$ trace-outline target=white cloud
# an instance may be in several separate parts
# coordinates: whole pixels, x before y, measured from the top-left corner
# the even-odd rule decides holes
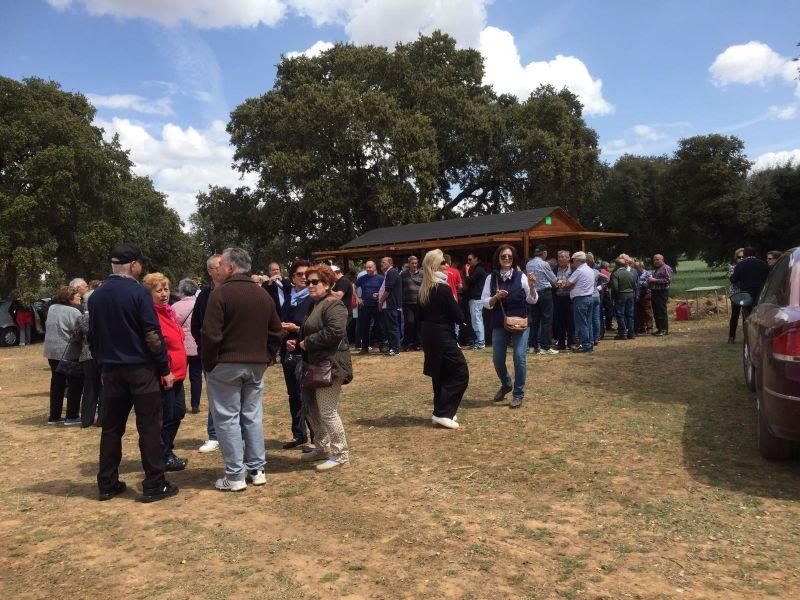
[[[322,41],[318,41],[303,52],[298,51],[288,52],[285,56],[290,59],[304,56],[307,58],[313,58],[334,47],[333,43]]]
[[[483,55],[485,64],[485,82],[492,85],[497,92],[514,94],[523,100],[541,84],[551,84],[558,88],[566,87],[577,95],[583,104],[586,112],[593,115],[605,115],[613,112],[615,107],[602,96],[602,80],[593,78],[585,65],[580,59],[569,56],[558,55],[551,61],[531,62],[523,66],[512,33],[493,27],[487,27],[480,33],[480,50]]]
[[[648,125],[635,125],[633,128],[633,133],[639,138],[649,141],[656,141],[664,138],[667,136],[663,133],[659,132],[652,127]]]
[[[46,0],[56,9],[63,10],[73,5],[83,5],[91,15],[102,16],[106,15],[122,18],[145,18],[170,26],[185,22],[203,28],[232,27],[253,27],[261,24],[272,26],[278,23],[284,16],[287,5],[281,0],[239,0],[232,2],[215,0]]]
[[[769,110],[769,114],[775,118],[782,120],[790,120],[796,118],[798,115],[798,105],[788,105],[783,107],[775,106],[770,106]]]
[[[349,11],[345,29],[352,41],[358,44],[379,44],[391,46],[397,42],[409,42],[417,39],[420,33],[427,34],[439,29],[453,36],[462,47],[478,45],[481,30],[485,25],[487,0],[369,0]]]
[[[214,121],[206,130],[199,130],[192,127],[185,128],[169,123],[163,126],[159,135],[153,135],[143,126],[130,120],[114,117],[111,121],[97,120],[96,124],[104,129],[106,138],[110,139],[115,133],[119,134],[121,146],[129,150],[136,174],[151,177],[157,189],[167,195],[169,205],[177,210],[185,222],[196,208],[195,197],[199,191],[205,191],[209,185],[219,185],[235,187],[245,185],[255,186],[257,175],[248,174],[242,179],[239,173],[231,167],[233,160],[233,149],[222,121]]]
[[[780,167],[789,164],[793,166],[800,167],[800,148],[791,150],[776,152],[769,152],[759,155],[754,161],[752,171],[759,171],[775,167]]]
[[[616,158],[626,154],[640,154],[644,153],[644,145],[640,142],[630,143],[626,140],[622,138],[614,139],[600,147],[601,153],[604,158]]]
[[[120,94],[104,95],[89,93],[85,96],[96,108],[123,109],[130,110],[147,114],[164,115],[169,115],[174,114],[171,104],[170,98],[166,97],[155,100],[149,100],[141,96],[132,94]]]
[[[713,84],[720,86],[724,86],[735,83],[744,84],[765,84],[769,81],[776,78],[782,79],[787,82],[793,82],[796,74],[791,60],[775,52],[766,44],[756,41],[751,41],[746,44],[730,46],[717,57],[709,68]]]

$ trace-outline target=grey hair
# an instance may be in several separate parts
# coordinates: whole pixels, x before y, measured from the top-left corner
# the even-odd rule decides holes
[[[412,255],[408,257],[407,262],[411,262],[413,260],[418,260],[418,257],[414,255]]]
[[[216,253],[212,255],[207,259],[206,264],[207,270],[210,270],[212,267],[212,261],[213,261],[218,258],[221,258],[221,254]]]
[[[197,284],[191,278],[186,278],[181,280],[178,284],[177,289],[178,293],[186,297],[193,296],[195,295],[198,289]]]
[[[81,283],[86,284],[86,281],[82,278],[75,278],[70,281],[68,285],[71,287],[77,288]]]
[[[250,254],[243,248],[226,248],[222,254],[222,258],[226,262],[235,266],[237,273],[245,273],[250,271],[252,267],[252,260]]]

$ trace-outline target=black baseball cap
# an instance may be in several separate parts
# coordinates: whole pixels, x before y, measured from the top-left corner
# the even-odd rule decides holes
[[[117,245],[112,249],[111,256],[111,260],[112,264],[128,264],[134,261],[146,262],[150,260],[143,255],[140,249],[135,245],[128,243],[122,243]]]
[[[540,244],[535,247],[535,249],[534,253],[536,254],[540,254],[547,251],[548,249],[546,245],[544,244]]]

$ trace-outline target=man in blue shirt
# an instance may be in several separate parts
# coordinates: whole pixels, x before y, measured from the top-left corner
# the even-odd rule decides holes
[[[557,280],[555,273],[547,262],[547,247],[541,244],[536,246],[533,258],[526,265],[526,272],[536,274],[536,289],[539,299],[537,303],[529,306],[529,319],[530,325],[529,346],[535,354],[558,354],[558,350],[551,348],[553,336],[553,311],[554,307],[553,292],[553,287]]]
[[[362,341],[362,354],[368,354],[372,341],[371,333],[380,340],[380,331],[378,303],[378,294],[385,278],[377,272],[375,261],[369,260],[365,264],[366,274],[357,279],[356,286],[361,292],[358,302],[359,308],[359,323]],[[373,324],[375,328],[373,332]]]
[[[126,490],[126,484],[119,479],[118,469],[122,452],[122,440],[131,409],[135,409],[141,459],[145,473],[142,501],[152,502],[178,494],[178,487],[164,479],[165,464],[161,438],[162,404],[161,388],[170,389],[175,380],[170,371],[166,349],[151,295],[138,282],[145,258],[137,247],[131,244],[118,244],[111,253],[112,272],[94,292],[89,299],[89,343],[92,354],[102,371],[104,412],[100,448],[98,483],[100,500],[108,500]]]

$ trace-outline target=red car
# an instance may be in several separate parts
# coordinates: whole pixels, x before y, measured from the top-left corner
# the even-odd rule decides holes
[[[764,458],[775,460],[786,459],[791,456],[794,445],[800,441],[800,246],[786,252],[773,267],[759,297],[757,305],[745,321],[744,330],[743,362],[745,379],[748,386],[757,395],[758,435],[759,451]]]

